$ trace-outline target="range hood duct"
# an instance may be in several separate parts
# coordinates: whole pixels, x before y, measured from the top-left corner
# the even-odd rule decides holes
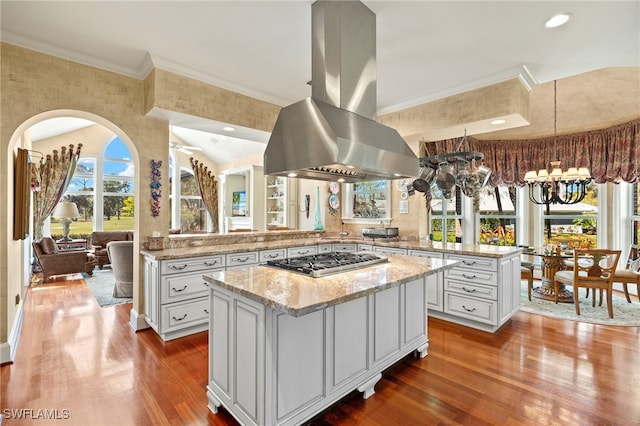
[[[335,1],[319,0],[312,4],[312,97],[281,109],[264,154],[264,172],[268,175],[290,176],[331,181],[352,182],[416,177],[419,173],[419,160],[396,130],[378,123],[374,119],[376,111],[376,31],[375,14],[359,1]]]

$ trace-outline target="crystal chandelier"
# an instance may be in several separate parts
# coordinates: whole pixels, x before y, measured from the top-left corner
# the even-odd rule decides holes
[[[546,206],[546,214],[550,215],[550,204],[575,204],[582,201],[585,197],[588,184],[591,182],[592,178],[587,167],[571,167],[567,170],[563,171],[560,166],[561,161],[551,161],[551,173],[546,169],[540,169],[539,171],[531,170],[526,172],[524,179],[527,183],[529,188],[529,200],[535,204]],[[556,82],[554,79],[554,145],[556,145],[557,131],[557,97]],[[551,239],[551,227],[547,223],[547,238]]]
[[[434,183],[440,190],[445,198],[451,199],[455,186],[460,187],[463,194],[469,197],[473,197],[479,194],[480,189],[486,186],[492,171],[481,163],[485,157],[482,153],[475,151],[470,151],[465,129],[464,135],[453,152],[420,158],[421,174],[413,183],[413,188],[418,191],[427,193]]]

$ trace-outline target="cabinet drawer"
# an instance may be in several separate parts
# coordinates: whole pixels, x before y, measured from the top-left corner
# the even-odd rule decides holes
[[[357,247],[358,252],[363,251],[372,252],[373,250],[373,245],[369,244],[358,244]]]
[[[420,250],[410,250],[409,249],[408,254],[412,256],[423,257],[427,257],[437,259],[443,259],[443,253],[426,251]]]
[[[399,254],[406,255],[408,250],[404,249],[392,248],[386,247],[374,246],[373,249],[374,252],[382,253],[387,254]]]
[[[260,263],[266,263],[267,261],[285,258],[286,254],[286,250],[284,249],[273,249],[275,250],[270,250],[260,251],[259,255],[259,259]]]
[[[288,248],[287,251],[287,257],[296,257],[301,256],[312,255],[317,253],[317,247],[315,246],[303,246],[301,247],[296,247]]]
[[[456,280],[445,279],[445,290],[473,297],[491,300],[497,300],[497,286],[487,286],[479,285],[467,282],[456,281]]]
[[[231,267],[246,266],[258,264],[259,260],[259,252],[245,252],[243,253],[235,253],[226,255],[226,267],[229,268]]]
[[[326,253],[331,252],[331,244],[323,244],[317,246],[317,253]]]
[[[357,245],[356,244],[344,243],[335,243],[333,244],[332,245],[332,251],[337,252],[355,252],[357,247]]]
[[[448,278],[473,284],[479,283],[482,284],[496,286],[497,284],[497,272],[486,271],[479,269],[455,267],[445,271],[445,278]]]
[[[205,296],[208,289],[206,282],[202,279],[202,272],[196,272],[198,273],[186,274],[182,274],[163,276],[161,279],[161,293],[160,304],[162,304]],[[222,268],[217,269],[221,270]]]
[[[165,333],[200,324],[207,323],[209,319],[209,299],[207,297],[199,299],[162,306],[161,312],[162,328]]]
[[[214,256],[207,256],[192,258],[167,260],[161,261],[161,274],[169,274],[208,270],[212,268],[223,268],[225,265],[225,259],[224,255],[216,255]]]
[[[463,263],[458,267],[463,268],[471,268],[474,270],[497,271],[497,260],[492,258],[478,257],[461,255],[451,254],[445,254],[445,259],[461,261]]]
[[[453,293],[445,292],[445,312],[456,316],[470,319],[476,321],[493,325],[497,325],[497,303],[498,302],[471,298]]]

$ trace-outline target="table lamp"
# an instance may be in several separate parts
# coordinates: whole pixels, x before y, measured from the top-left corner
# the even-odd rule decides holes
[[[73,221],[74,218],[81,217],[77,207],[76,203],[68,201],[63,201],[57,206],[53,216],[61,219],[63,230],[63,238],[59,241],[69,241],[73,240],[69,237],[70,229],[70,225]]]

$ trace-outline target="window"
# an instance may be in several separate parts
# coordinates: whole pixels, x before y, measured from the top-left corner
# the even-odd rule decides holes
[[[479,202],[480,230],[479,242],[485,244],[515,246],[516,242],[517,201],[516,197],[517,191],[516,187],[487,187],[481,190]]]
[[[76,203],[81,217],[74,220],[71,229],[70,235],[73,239],[89,235],[93,230],[94,206],[94,198],[96,162],[96,158],[80,158],[76,166],[76,169],[64,197],[70,201]],[[63,236],[62,224],[58,218],[52,218],[50,229],[53,236]]]
[[[74,221],[69,235],[73,238],[89,236],[93,230],[134,230],[134,166],[130,151],[120,138],[116,137],[107,144],[103,155],[96,158],[81,157],[78,162],[73,176],[64,196],[77,204],[81,217]],[[62,225],[53,217],[51,224],[51,234],[55,236],[62,235]],[[95,185],[100,181],[102,185]],[[102,214],[95,213],[102,210]]]
[[[345,218],[352,219],[358,222],[365,222],[378,223],[391,220],[390,189],[389,181],[383,180],[377,181],[359,182],[350,184],[346,184],[346,189],[343,196],[343,203],[345,207]]]
[[[461,226],[462,218],[462,202],[463,196],[459,187],[455,186],[451,199],[447,200],[436,186],[432,186],[432,193],[430,221],[430,237],[431,241],[461,242],[462,232]]]
[[[170,185],[170,199],[171,223],[173,229],[179,229],[183,233],[187,233],[197,231],[206,231],[208,228],[209,216],[201,197],[197,182],[195,176],[190,168],[179,168],[179,173],[174,173],[174,163],[172,155],[169,165],[170,182],[175,178],[178,185],[174,186],[171,182]],[[173,203],[176,198],[176,193],[179,200],[178,210],[176,210]]]
[[[134,173],[134,167],[130,152],[121,139],[115,138],[106,146],[103,163],[102,189],[103,213],[103,224],[102,229],[106,231],[117,230],[134,230],[134,194],[135,190],[133,181]]]
[[[587,193],[583,201],[575,204],[551,204],[549,216],[544,212],[545,223],[544,230],[544,244],[550,243],[564,245],[573,248],[597,248],[598,204],[598,185],[592,182],[587,187]]]

